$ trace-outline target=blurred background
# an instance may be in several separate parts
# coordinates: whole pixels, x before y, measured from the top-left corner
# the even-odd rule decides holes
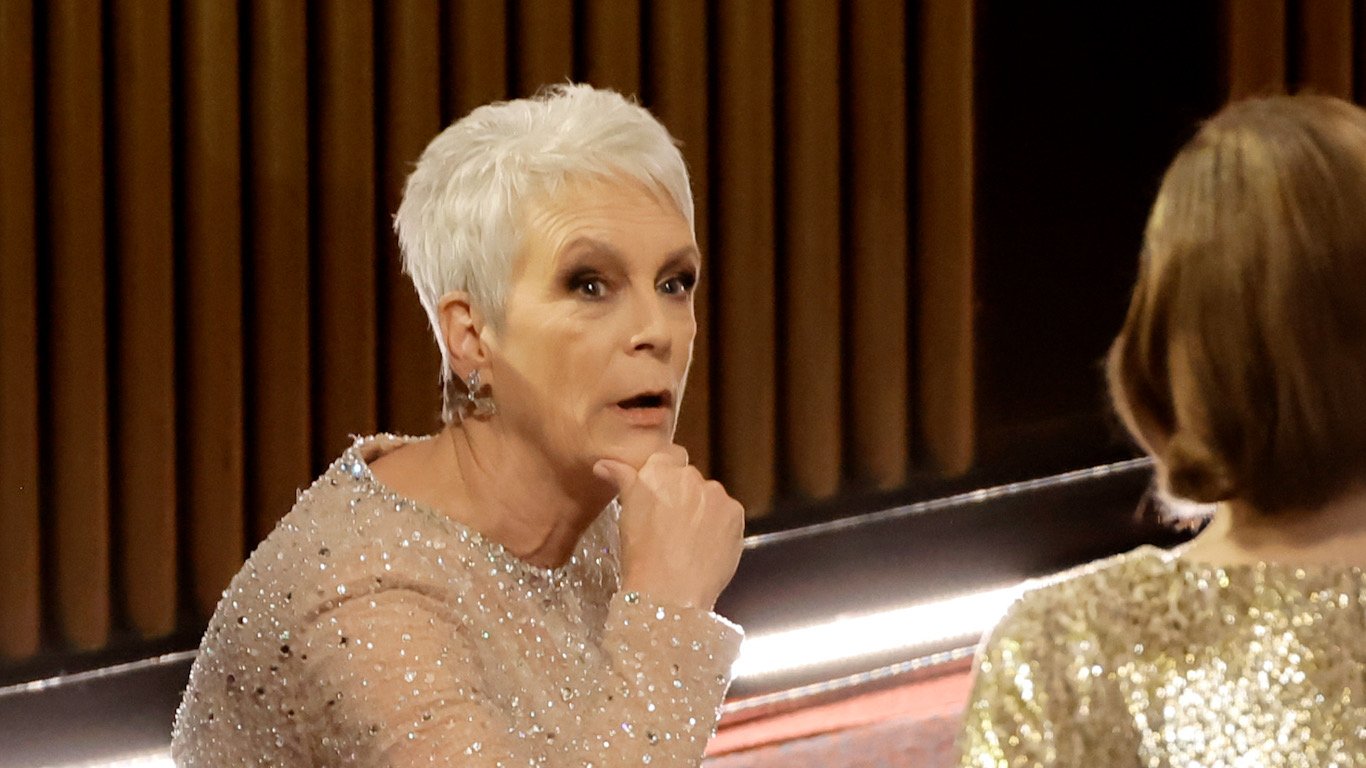
[[[1167,161],[1198,123],[1231,96],[1299,89],[1360,98],[1366,61],[1366,17],[1361,0],[1224,0],[1216,2],[1032,3],[989,0],[337,0],[332,1],[0,0],[0,685],[193,647],[222,590],[243,559],[355,433],[429,433],[439,424],[438,356],[389,229],[406,173],[430,137],[475,106],[571,79],[635,94],[679,139],[693,175],[706,268],[698,302],[701,330],[678,439],[749,508],[751,533],[774,536],[981,489],[1120,461],[1136,455],[1106,407],[1099,362],[1124,313],[1147,208]],[[967,546],[983,538],[1036,557],[1032,570],[1062,567],[1163,535],[1132,526],[1143,467],[1115,504],[1069,515],[997,515],[940,536],[937,552],[966,571],[991,554]],[[861,551],[822,549],[826,558],[859,560]]]

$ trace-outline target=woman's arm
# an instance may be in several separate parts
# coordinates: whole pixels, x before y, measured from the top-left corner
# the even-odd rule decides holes
[[[443,603],[416,590],[388,589],[342,602],[321,615],[307,638],[303,662],[310,701],[316,702],[319,728],[314,748],[320,763],[399,766],[457,765],[464,766],[652,766],[669,768],[698,765],[712,731],[741,635],[736,629],[703,611],[666,611],[620,594],[612,600],[602,643],[607,672],[587,686],[564,690],[549,706],[563,708],[543,725],[516,725],[485,688],[483,681],[501,671],[481,668],[472,640],[446,616]]]

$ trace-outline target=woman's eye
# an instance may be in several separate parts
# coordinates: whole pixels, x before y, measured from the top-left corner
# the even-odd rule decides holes
[[[575,285],[575,290],[581,294],[589,298],[601,298],[605,296],[607,292],[607,287],[604,279],[593,277],[578,279]]]
[[[660,285],[660,290],[667,295],[679,295],[689,293],[695,285],[695,276],[688,274],[684,274],[670,278]]]

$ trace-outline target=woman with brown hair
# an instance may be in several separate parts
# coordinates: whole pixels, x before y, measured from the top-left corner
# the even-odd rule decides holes
[[[1108,379],[1114,406],[1131,434],[1155,460],[1160,494],[1215,506],[1212,521],[1190,544],[1171,553],[1147,547],[1087,567],[1071,578],[1025,594],[997,627],[981,651],[961,745],[963,765],[1341,766],[1366,764],[1366,330],[1366,111],[1334,98],[1294,95],[1234,103],[1207,122],[1175,158],[1163,180],[1146,229],[1138,279],[1127,318],[1108,356]]]

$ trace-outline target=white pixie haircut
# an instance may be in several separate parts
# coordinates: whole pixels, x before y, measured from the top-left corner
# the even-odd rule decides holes
[[[442,382],[449,385],[452,375],[449,352],[442,335],[438,313],[439,300],[451,291],[463,290],[496,329],[501,324],[510,272],[522,245],[521,228],[526,203],[556,194],[569,180],[626,177],[664,194],[694,227],[694,208],[687,169],[678,147],[666,129],[644,108],[614,91],[578,84],[561,84],[544,90],[533,98],[482,105],[438,134],[427,146],[408,180],[394,223],[402,253],[403,270],[411,278],[431,324],[442,358]],[[450,386],[445,386],[444,419],[450,421]]]

